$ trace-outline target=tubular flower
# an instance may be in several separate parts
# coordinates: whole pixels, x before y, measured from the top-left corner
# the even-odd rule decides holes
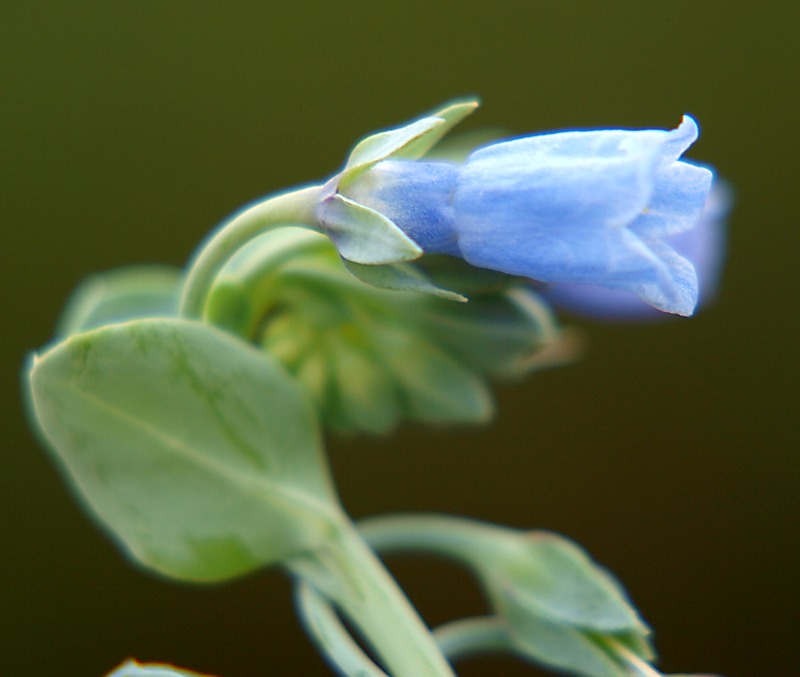
[[[698,308],[702,308],[711,302],[716,295],[725,251],[726,219],[732,203],[732,192],[724,182],[715,180],[697,226],[690,230],[679,233],[666,239],[666,243],[682,256],[692,262],[698,277],[699,297]],[[622,289],[611,289],[590,285],[566,284],[549,284],[543,292],[544,296],[555,305],[581,315],[601,319],[624,321],[643,321],[666,317],[633,294]]]
[[[632,292],[656,309],[689,316],[698,302],[698,280],[692,264],[667,244],[667,239],[696,227],[712,182],[712,171],[678,159],[698,137],[697,124],[687,115],[675,130],[617,130],[577,131],[535,135],[489,145],[474,151],[462,165],[387,157],[337,186],[342,198],[362,205],[392,222],[425,253],[456,255],[472,265],[543,282],[587,284]],[[324,204],[320,216],[324,225],[327,217]]]

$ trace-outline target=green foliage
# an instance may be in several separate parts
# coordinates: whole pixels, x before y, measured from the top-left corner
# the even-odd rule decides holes
[[[63,337],[109,324],[137,318],[170,317],[176,315],[182,275],[180,269],[164,266],[147,266],[142,265],[122,268],[94,275],[84,280],[72,294],[60,318],[56,332],[58,336]]]
[[[536,661],[586,677],[619,677],[621,663],[604,640],[611,637],[644,660],[653,659],[653,653],[647,638],[649,630],[641,620],[619,584],[608,572],[598,566],[574,543],[552,534],[530,533],[517,540],[515,546],[516,554],[503,556],[503,561],[493,561],[489,556],[481,563],[482,581],[498,614],[505,619],[512,642],[518,651]]]
[[[326,427],[341,431],[389,432],[405,419],[430,423],[483,422],[489,418],[493,408],[486,377],[518,377],[539,365],[539,357],[561,342],[553,318],[537,297],[515,279],[486,271],[471,277],[468,265],[443,256],[426,262],[425,273],[393,266],[365,266],[343,262],[326,237],[302,229],[284,228],[265,234],[247,244],[225,267],[212,288],[206,306],[206,319],[255,343],[280,360],[311,395]],[[443,290],[439,280],[468,288],[472,298],[467,304],[452,301],[460,296]],[[361,275],[391,277],[400,289],[386,290],[360,280]]]
[[[315,416],[297,385],[269,356],[208,325],[179,319],[133,321],[75,335],[32,360],[31,399],[37,421],[55,456],[81,498],[134,559],[146,567],[180,579],[206,581],[226,579],[313,548],[324,540],[336,502],[321,452]]]
[[[186,271],[152,267],[127,268],[91,278],[74,293],[58,327],[59,342],[31,360],[28,396],[33,420],[79,498],[132,559],[144,567],[176,579],[201,582],[222,581],[270,564],[282,564],[299,582],[301,612],[316,642],[344,675],[384,674],[348,633],[345,618],[395,677],[453,677],[451,666],[416,612],[341,510],[322,451],[320,428],[385,433],[407,420],[436,424],[485,422],[494,413],[488,378],[514,378],[571,356],[570,345],[528,281],[470,265],[448,256],[428,255],[389,218],[339,193],[357,176],[385,158],[418,159],[477,106],[476,101],[454,102],[406,126],[366,137],[353,150],[342,172],[326,183],[269,198],[238,213],[207,240]],[[526,533],[448,516],[376,519],[363,530],[376,547],[428,551],[458,560],[479,579],[494,615],[450,624],[442,633],[455,654],[501,649],[548,667],[586,677],[651,674],[649,632],[615,579],[567,539],[540,532]],[[203,677],[168,666],[128,661],[107,677]]]

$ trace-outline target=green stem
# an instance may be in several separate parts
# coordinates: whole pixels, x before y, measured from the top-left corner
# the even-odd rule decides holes
[[[447,623],[436,628],[434,636],[440,648],[448,658],[454,661],[476,655],[480,655],[488,653],[514,653],[515,649],[508,635],[504,622],[496,616],[481,616],[461,619]]]
[[[330,602],[313,587],[305,581],[299,581],[295,587],[295,593],[297,608],[304,626],[319,649],[340,674],[346,676],[357,675],[361,677],[389,677],[386,673],[376,665],[349,633]]]
[[[463,564],[471,565],[481,560],[480,553],[484,550],[490,550],[495,554],[507,544],[514,548],[519,535],[515,530],[469,519],[446,515],[428,514],[399,514],[369,518],[359,522],[359,530],[370,546],[382,553],[415,551],[433,554],[451,559]]]
[[[378,655],[393,677],[454,677],[454,672],[438,648],[429,630],[397,584],[374,553],[366,544],[352,524],[343,521],[322,549],[309,556],[289,560],[285,565],[293,574],[333,601],[358,630]]]
[[[333,666],[344,676],[357,675],[361,677],[388,677],[354,640],[328,600],[306,582],[300,580],[295,589],[297,606],[304,624],[320,650],[326,655]],[[503,620],[495,616],[484,616],[456,620],[437,627],[433,634],[440,649],[449,660],[456,661],[476,655],[491,653],[516,653]]]
[[[198,318],[202,317],[206,297],[216,276],[230,257],[251,239],[272,228],[288,225],[302,226],[320,232],[315,212],[322,190],[322,186],[312,186],[272,197],[246,208],[221,225],[203,244],[190,265],[180,304],[180,312],[183,317]]]

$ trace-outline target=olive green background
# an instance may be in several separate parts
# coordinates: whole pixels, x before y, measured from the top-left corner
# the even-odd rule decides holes
[[[736,676],[798,674],[798,413],[797,398],[798,200],[798,2],[666,2],[58,2],[5,2],[0,13],[2,156],[2,370],[3,424],[0,668],[5,676],[99,676],[127,656],[167,661],[226,677],[329,674],[293,618],[290,585],[279,571],[266,571],[229,585],[201,588],[165,582],[130,566],[76,504],[23,419],[19,374],[26,352],[46,344],[68,291],[87,273],[135,262],[183,263],[204,233],[244,202],[278,189],[322,178],[336,170],[353,142],[367,132],[404,121],[456,95],[479,94],[485,105],[464,127],[501,126],[515,133],[573,127],[675,127],[684,111],[697,116],[703,132],[690,157],[713,164],[736,190],[724,287],[717,303],[694,319],[633,326],[604,325],[563,317],[584,334],[587,350],[579,363],[498,388],[498,417],[488,428],[454,431],[408,429],[388,439],[343,438],[331,442],[332,461],[346,507],[356,516],[395,510],[449,511],[514,525],[553,529],[575,538],[622,579],[654,628],[664,671],[711,671]],[[396,572],[431,624],[484,609],[467,576],[436,561],[391,560]],[[509,659],[487,659],[459,665],[460,676],[542,674]]]

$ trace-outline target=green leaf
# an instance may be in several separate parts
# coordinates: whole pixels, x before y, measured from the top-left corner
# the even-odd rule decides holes
[[[528,659],[584,677],[618,677],[622,674],[620,664],[613,660],[603,648],[584,632],[576,628],[551,623],[536,615],[521,612],[512,606],[508,608],[499,608],[507,622],[508,631],[515,647]]]
[[[467,298],[456,292],[437,286],[413,266],[402,264],[372,265],[363,265],[344,259],[343,261],[347,269],[356,277],[363,282],[377,288],[395,291],[412,291],[428,293],[451,301],[466,302]]]
[[[423,250],[392,221],[378,212],[338,194],[333,194],[322,203],[321,216],[322,225],[342,256],[346,259],[361,264],[374,265],[413,260],[422,256]]]
[[[180,269],[164,266],[131,266],[94,275],[84,280],[72,294],[58,324],[57,335],[61,337],[118,322],[147,317],[165,317],[176,316],[182,275]]]
[[[418,421],[432,423],[483,423],[489,420],[493,414],[493,400],[485,382],[465,365],[423,339],[409,340],[408,335],[399,331],[393,332],[387,327],[380,346],[400,388],[408,417]]]
[[[376,366],[377,355],[372,354],[371,347],[357,342],[344,340],[340,337],[332,334],[328,338],[330,352],[331,386],[326,409],[326,423],[340,431],[359,430],[377,434],[386,433],[395,427],[401,416],[402,410],[398,389],[389,372]]]
[[[146,567],[179,579],[206,581],[224,580],[311,549],[323,542],[338,506],[321,452],[316,417],[301,390],[269,356],[208,325],[180,319],[152,319],[114,325],[74,336],[34,358],[30,376],[31,402],[41,430],[81,499],[135,560]]]
[[[172,666],[161,664],[143,664],[133,661],[127,661],[105,677],[213,677],[210,675],[203,675],[183,669],[177,669]]]
[[[506,293],[472,295],[468,304],[455,304],[442,301],[435,301],[423,310],[426,332],[453,355],[480,372],[500,377],[519,377],[536,365],[536,355],[540,353],[543,347],[556,341],[557,333],[554,320],[542,303],[542,314],[538,317],[529,312]],[[527,295],[531,292],[519,290]],[[537,302],[532,298],[531,303]]]
[[[527,535],[520,558],[524,558],[529,564],[524,571],[519,571],[513,580],[513,594],[519,604],[552,621],[571,625],[598,632],[648,631],[646,627],[626,597],[619,583],[606,571],[593,562],[583,550],[569,540],[553,534],[535,532]]]

